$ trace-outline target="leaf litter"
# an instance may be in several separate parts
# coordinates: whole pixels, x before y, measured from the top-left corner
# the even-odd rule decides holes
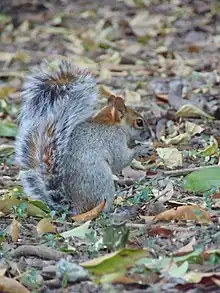
[[[220,284],[219,267],[220,261],[219,206],[219,143],[220,139],[219,106],[220,65],[219,60],[219,1],[138,1],[94,1],[85,3],[81,0],[76,2],[69,1],[55,6],[52,1],[24,2],[20,1],[6,5],[0,4],[1,54],[0,121],[0,251],[0,289],[6,292],[76,292],[130,292],[191,292],[196,290],[218,292]],[[85,214],[70,216],[64,212],[60,214],[50,211],[41,201],[33,201],[23,194],[18,175],[19,170],[14,162],[14,139],[17,129],[16,123],[19,110],[19,97],[26,70],[52,55],[70,57],[77,66],[91,70],[96,75],[100,91],[100,107],[104,102],[106,97],[112,94],[122,95],[128,103],[146,115],[152,134],[152,152],[149,156],[138,158],[120,174],[113,174],[117,189],[116,209],[110,214],[103,214],[104,201],[94,209]]]

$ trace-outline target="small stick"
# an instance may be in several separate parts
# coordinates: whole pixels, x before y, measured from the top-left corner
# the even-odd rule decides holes
[[[131,228],[146,228],[146,224],[132,223],[126,223],[126,225],[125,223],[126,227]]]
[[[161,171],[164,175],[171,176],[178,176],[185,175],[194,171],[205,169],[217,167],[220,167],[220,166],[216,165],[212,166],[201,166],[197,167],[187,168],[180,169],[167,171],[159,170],[157,171]]]

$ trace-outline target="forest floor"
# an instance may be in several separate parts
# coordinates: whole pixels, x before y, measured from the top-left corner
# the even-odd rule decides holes
[[[0,53],[0,144],[0,249],[0,292],[150,292],[220,292],[220,173],[218,167],[210,169],[206,166],[218,166],[220,161],[220,89],[220,1],[161,0],[130,0],[112,1],[106,0],[20,1],[1,1],[0,28],[1,32]],[[77,66],[88,69],[95,74],[100,91],[99,106],[106,104],[106,97],[112,93],[123,96],[127,104],[143,112],[151,128],[153,148],[152,156],[137,159],[117,177],[117,196],[112,213],[102,213],[94,220],[79,224],[71,220],[66,212],[60,215],[51,210],[48,217],[43,204],[28,201],[22,191],[18,177],[19,169],[14,163],[14,140],[16,133],[21,89],[26,72],[35,65],[39,65],[46,58],[56,58],[60,56],[70,57]]]

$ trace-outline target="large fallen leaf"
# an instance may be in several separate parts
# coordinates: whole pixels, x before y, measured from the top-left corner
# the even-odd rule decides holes
[[[80,264],[80,265],[86,269],[91,273],[95,274],[96,275],[101,275],[110,274],[119,271],[124,270],[129,267],[133,266],[140,258],[147,257],[148,255],[148,251],[144,249],[123,249],[91,260]]]
[[[159,156],[162,160],[164,164],[167,168],[171,169],[177,166],[182,166],[183,161],[182,156],[182,154],[178,149],[174,148],[158,148],[156,149]]]
[[[195,106],[191,104],[185,104],[176,112],[176,116],[179,117],[202,117],[210,119],[214,119],[214,117],[213,117],[201,110]]]
[[[195,221],[199,223],[210,223],[212,222],[209,214],[202,208],[196,205],[187,205],[181,207],[170,209],[155,216],[154,220],[159,221],[163,221],[182,220],[191,220]]]
[[[89,221],[85,223],[80,226],[75,228],[68,231],[66,231],[60,234],[63,238],[76,237],[83,239],[87,236],[86,235],[89,231],[89,226],[91,221]]]
[[[98,206],[87,212],[82,214],[77,215],[72,217],[72,221],[73,220],[77,222],[86,222],[90,220],[92,220],[98,217],[99,215],[103,210],[105,206],[106,201],[105,200],[101,202]]]
[[[0,136],[11,137],[15,137],[17,132],[17,128],[15,124],[7,122],[2,122],[1,120],[0,125]]]
[[[32,293],[20,283],[14,279],[9,278],[2,276],[0,276],[0,292],[9,293]]]
[[[18,206],[22,204],[27,206],[26,207],[28,215],[33,216],[37,216],[42,217],[46,216],[46,213],[42,210],[36,206],[28,202],[29,201],[20,200],[14,196],[10,196],[12,197],[6,197],[0,200],[0,212],[4,213],[6,215],[11,213],[11,209],[15,206]]]
[[[50,219],[46,218],[44,218],[40,220],[37,225],[36,229],[38,234],[45,233],[56,233],[56,229],[52,223],[51,223]]]
[[[184,189],[187,191],[199,192],[203,192],[209,190],[214,187],[218,188],[219,186],[220,188],[220,167],[214,167],[206,168],[196,171],[195,171],[187,175],[184,180]]]

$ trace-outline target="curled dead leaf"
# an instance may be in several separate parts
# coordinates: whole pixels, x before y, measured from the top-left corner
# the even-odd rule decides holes
[[[52,223],[51,223],[50,219],[46,218],[41,219],[38,223],[36,228],[38,234],[45,233],[56,233],[56,229]]]
[[[77,222],[85,222],[91,220],[92,220],[98,217],[99,215],[103,210],[105,206],[106,200],[105,200],[101,202],[98,206],[91,210],[85,213],[80,214],[72,217],[72,221],[73,220]]]
[[[213,117],[203,111],[195,106],[191,104],[185,104],[176,112],[176,116],[179,117],[203,117],[209,119],[213,119]]]
[[[209,156],[213,155],[217,152],[218,148],[218,143],[214,136],[211,136],[210,140],[210,144],[204,149],[199,152],[205,156]]]
[[[158,221],[162,221],[181,220],[190,220],[195,221],[198,223],[212,223],[210,215],[204,209],[197,205],[185,205],[187,206],[183,206],[176,208],[170,209],[155,216],[154,220]]]
[[[171,169],[177,166],[182,166],[183,161],[182,154],[178,149],[174,148],[158,148],[156,149],[159,156],[163,161],[163,162],[166,167]]]
[[[14,242],[17,242],[18,241],[19,233],[19,225],[18,221],[14,218],[12,221],[11,225],[10,226],[10,234],[12,238],[13,243]]]

